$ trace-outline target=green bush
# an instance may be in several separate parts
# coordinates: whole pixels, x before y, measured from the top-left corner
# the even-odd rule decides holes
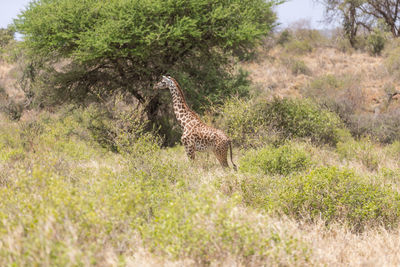
[[[257,102],[254,100],[245,101],[236,99],[227,102],[220,110],[220,118],[218,124],[227,131],[236,144],[244,146],[259,146],[266,142],[275,142],[289,138],[309,138],[313,142],[320,144],[326,143],[334,146],[347,132],[339,118],[336,114],[322,108],[309,100],[303,99],[280,99],[276,98],[271,101],[260,100]]]
[[[352,54],[355,50],[352,46],[348,38],[339,37],[336,42],[336,47],[343,53]]]
[[[336,114],[323,109],[309,100],[299,99],[279,99],[275,98],[272,102],[268,103],[263,110],[265,119],[272,127],[276,129],[286,138],[298,137],[299,138],[309,138],[314,142],[319,144],[326,143],[331,145],[335,145],[339,141],[344,130],[342,122]]]
[[[369,138],[363,138],[357,141],[352,139],[350,139],[344,142],[339,142],[337,145],[337,151],[340,156],[348,160],[358,160],[362,162],[364,166],[368,168],[370,171],[374,171],[378,169],[380,161],[380,156],[376,153],[377,149],[377,145],[372,142]]]
[[[295,75],[303,74],[306,75],[310,75],[311,73],[311,71],[307,66],[304,61],[300,60],[293,60],[292,64],[291,62],[291,68],[290,66],[291,72]]]
[[[303,221],[315,221],[322,219],[328,225],[334,222],[346,224],[351,229],[356,232],[362,231],[369,227],[378,227],[383,226],[388,229],[395,229],[400,223],[400,194],[391,188],[372,183],[358,176],[349,170],[340,170],[335,167],[324,167],[313,170],[308,174],[297,174],[285,177],[255,176],[245,177],[238,180],[236,186],[230,188],[229,194],[240,194],[245,204],[272,213],[284,214]],[[225,181],[220,181],[222,187]]]
[[[151,150],[155,149],[159,146],[161,141],[149,127],[149,122],[146,118],[143,111],[136,106],[131,106],[125,102],[120,97],[116,96],[108,105],[107,107],[102,107],[97,105],[93,105],[84,110],[82,114],[82,119],[85,126],[91,134],[92,138],[104,147],[114,152],[124,153],[128,153],[138,152],[137,144],[150,144],[146,147]]]
[[[328,222],[335,221],[343,221],[348,224],[351,228],[357,231],[363,230],[366,226],[384,226],[388,228],[393,228],[397,226],[399,222],[398,216],[400,215],[400,195],[391,189],[387,188],[382,188],[374,184],[364,181],[351,171],[343,170],[339,170],[335,168],[323,168],[312,171],[309,175],[303,176],[298,176],[288,182],[287,189],[279,194],[279,205],[284,213],[300,218],[309,218],[313,220],[317,219],[321,217]]]
[[[4,56],[2,54],[11,48],[10,44],[11,44],[15,43],[14,39],[15,29],[11,26],[7,28],[0,28],[0,56]]]
[[[293,172],[303,171],[304,170],[311,166],[311,161],[310,157],[303,148],[295,145],[295,143],[289,143],[277,148],[269,145],[257,150],[251,150],[245,153],[245,154],[241,159],[239,164],[240,170],[244,172],[269,174],[274,175],[274,174],[287,175]]]
[[[385,47],[386,39],[383,32],[379,30],[374,30],[367,38],[367,46],[368,50],[371,55],[380,55],[384,48]]]
[[[221,128],[225,129],[227,133],[233,141],[235,145],[246,147],[253,146],[258,146],[269,139],[270,135],[264,120],[263,119],[263,115],[258,106],[254,100],[246,100],[238,98],[232,98],[224,103],[224,105],[216,112],[220,113],[217,123]]]
[[[316,78],[311,81],[309,87],[311,91],[317,91],[317,90],[322,94],[326,94],[327,91],[339,91],[343,88],[345,84],[344,79],[339,78],[336,76],[332,74],[325,74],[327,75],[323,75]]]
[[[313,48],[311,44],[308,40],[293,40],[285,44],[285,50],[289,53],[298,54],[296,55],[301,55],[305,54],[310,53],[313,51]]]
[[[292,36],[289,30],[286,29],[282,31],[279,35],[277,39],[276,43],[283,46],[284,45],[288,42],[289,42],[292,37]]]

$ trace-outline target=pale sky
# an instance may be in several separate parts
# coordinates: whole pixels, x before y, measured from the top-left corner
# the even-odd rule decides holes
[[[281,5],[276,9],[278,14],[278,21],[285,27],[296,21],[303,19],[310,20],[313,28],[324,28],[327,26],[317,22],[322,20],[323,14],[323,7],[318,4],[316,4],[311,0],[291,0]],[[26,8],[30,0],[0,0],[0,28],[4,28],[8,25],[12,23],[14,18],[16,18],[20,11]]]
[[[319,4],[312,0],[290,0],[279,6],[276,9],[278,17],[278,22],[280,22],[282,27],[286,27],[292,23],[301,20],[309,20],[311,24],[312,28],[320,29],[332,27],[334,25],[327,25],[322,22],[324,13],[324,7],[320,4]]]

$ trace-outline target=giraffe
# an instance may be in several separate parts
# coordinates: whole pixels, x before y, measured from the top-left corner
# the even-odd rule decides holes
[[[179,123],[183,130],[183,134],[181,140],[189,159],[194,160],[195,158],[195,151],[203,151],[211,149],[214,153],[222,167],[229,167],[227,157],[228,148],[230,148],[230,154],[231,160],[234,170],[238,170],[232,159],[232,150],[230,138],[222,131],[206,125],[193,110],[191,110],[187,104],[181,88],[175,79],[170,76],[162,76],[162,80],[153,87],[156,89],[169,89],[172,97],[174,112]]]

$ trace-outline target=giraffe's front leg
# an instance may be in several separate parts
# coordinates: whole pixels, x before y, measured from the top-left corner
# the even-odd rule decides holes
[[[195,158],[195,146],[194,142],[190,142],[192,141],[188,138],[183,136],[181,139],[182,143],[183,144],[187,155],[189,159],[194,160]]]

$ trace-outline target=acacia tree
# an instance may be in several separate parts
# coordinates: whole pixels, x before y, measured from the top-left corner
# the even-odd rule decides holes
[[[212,102],[221,101],[223,97],[241,89],[240,85],[246,82],[243,76],[235,76],[230,70],[232,59],[235,55],[248,53],[258,40],[269,33],[277,19],[271,8],[282,1],[268,0],[137,0],[34,0],[15,20],[16,30],[24,35],[24,44],[36,75],[33,85],[36,89],[36,97],[43,99],[47,97],[61,101],[72,100],[84,101],[89,96],[103,97],[118,90],[130,92],[139,102],[145,105],[150,118],[156,113],[161,99],[151,90],[153,82],[163,74],[168,73],[178,76],[187,86],[192,97],[200,102],[208,101]]]
[[[344,32],[353,47],[355,46],[355,38],[360,28],[370,32],[377,26],[379,22],[383,22],[390,30],[394,37],[398,37],[400,34],[400,21],[399,14],[400,0],[315,0],[324,5],[327,21],[330,22],[339,18],[342,22]]]

